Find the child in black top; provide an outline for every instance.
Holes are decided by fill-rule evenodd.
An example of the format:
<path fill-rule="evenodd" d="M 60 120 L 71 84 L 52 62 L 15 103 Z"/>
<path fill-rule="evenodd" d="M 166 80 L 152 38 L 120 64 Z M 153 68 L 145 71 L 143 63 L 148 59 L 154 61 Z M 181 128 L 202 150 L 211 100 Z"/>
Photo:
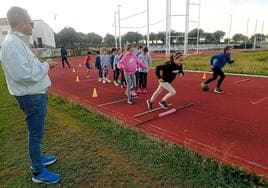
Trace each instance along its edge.
<path fill-rule="evenodd" d="M 158 65 L 155 72 L 159 82 L 159 86 L 158 87 L 153 94 L 150 99 L 145 102 L 147 102 L 147 106 L 149 110 L 152 110 L 152 107 L 153 103 L 157 97 L 161 94 L 164 89 L 166 89 L 169 93 L 165 95 L 159 103 L 159 104 L 162 108 L 167 109 L 168 107 L 166 101 L 177 93 L 171 84 L 174 79 L 175 79 L 177 74 L 181 74 L 182 77 L 184 74 L 182 64 L 183 58 L 183 54 L 181 53 L 175 53 L 177 54 L 171 56 L 169 61 L 162 65 Z"/>
<path fill-rule="evenodd" d="M 95 67 L 97 68 L 98 72 L 98 81 L 101 82 L 102 80 L 102 73 L 101 62 L 100 55 L 100 51 L 95 52 L 97 53 L 97 55 L 95 61 Z"/>

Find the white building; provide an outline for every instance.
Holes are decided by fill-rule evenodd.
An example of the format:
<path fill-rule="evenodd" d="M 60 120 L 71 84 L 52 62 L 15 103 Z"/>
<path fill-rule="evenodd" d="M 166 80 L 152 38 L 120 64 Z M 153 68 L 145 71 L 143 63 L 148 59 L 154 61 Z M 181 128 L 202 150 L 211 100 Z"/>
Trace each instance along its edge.
<path fill-rule="evenodd" d="M 8 20 L 4 18 L 0 18 L 0 47 L 1 45 L 1 44 L 5 38 L 5 37 L 8 33 L 8 32 L 10 29 L 10 27 L 8 23 Z"/>
<path fill-rule="evenodd" d="M 34 24 L 33 30 L 32 33 L 33 44 L 35 48 L 55 48 L 56 46 L 55 41 L 55 37 L 53 29 L 47 24 L 42 20 L 33 20 Z"/>
<path fill-rule="evenodd" d="M 54 48 L 56 47 L 55 40 L 54 32 L 52 28 L 42 20 L 33 20 L 34 24 L 34 27 L 32 33 L 32 38 L 30 42 L 33 46 L 35 48 Z M 0 18 L 0 46 L 8 32 L 11 29 L 6 18 Z"/>

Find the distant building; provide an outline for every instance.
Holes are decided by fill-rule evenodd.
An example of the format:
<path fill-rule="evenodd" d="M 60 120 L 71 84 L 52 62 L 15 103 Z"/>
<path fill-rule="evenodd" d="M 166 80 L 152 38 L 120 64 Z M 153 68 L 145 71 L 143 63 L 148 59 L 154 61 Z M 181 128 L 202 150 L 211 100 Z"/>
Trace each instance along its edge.
<path fill-rule="evenodd" d="M 32 33 L 33 33 L 31 38 L 30 43 L 32 44 L 33 48 L 54 48 L 56 47 L 55 40 L 54 32 L 52 28 L 46 23 L 42 20 L 33 20 L 34 24 L 34 27 Z M 7 18 L 0 18 L 0 46 L 3 41 L 8 33 L 9 30 L 11 30 L 10 26 L 9 26 Z"/>
<path fill-rule="evenodd" d="M 32 37 L 33 41 L 32 45 L 33 44 L 35 48 L 54 48 L 56 47 L 54 31 L 53 30 L 49 25 L 42 20 L 33 20 L 34 24 L 33 32 Z"/>
<path fill-rule="evenodd" d="M 4 41 L 5 37 L 8 33 L 8 32 L 10 29 L 10 27 L 7 19 L 5 18 L 0 18 L 0 47 L 3 41 Z"/>

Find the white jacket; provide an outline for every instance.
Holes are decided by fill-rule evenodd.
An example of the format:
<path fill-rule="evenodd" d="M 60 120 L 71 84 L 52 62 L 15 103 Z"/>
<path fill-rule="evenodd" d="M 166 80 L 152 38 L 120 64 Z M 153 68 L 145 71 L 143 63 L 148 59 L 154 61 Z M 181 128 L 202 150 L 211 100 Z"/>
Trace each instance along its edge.
<path fill-rule="evenodd" d="M 20 96 L 37 94 L 46 93 L 47 89 L 51 84 L 50 79 L 48 75 L 49 66 L 47 62 L 42 63 L 33 53 L 25 43 L 19 38 L 20 33 L 9 32 L 2 44 L 0 55 L 0 60 L 4 71 L 7 84 L 8 88 L 10 94 L 16 96 Z"/>

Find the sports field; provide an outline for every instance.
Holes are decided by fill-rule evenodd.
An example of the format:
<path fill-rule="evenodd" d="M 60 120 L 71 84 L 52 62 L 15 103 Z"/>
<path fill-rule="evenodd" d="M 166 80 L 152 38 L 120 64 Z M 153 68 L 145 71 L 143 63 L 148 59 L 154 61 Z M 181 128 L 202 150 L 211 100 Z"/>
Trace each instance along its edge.
<path fill-rule="evenodd" d="M 202 81 L 203 73 L 187 72 L 182 79 L 177 78 L 174 85 L 177 92 L 176 96 L 169 101 L 172 105 L 170 109 L 192 104 L 192 105 L 162 118 L 157 118 L 144 124 L 143 122 L 156 116 L 164 110 L 161 109 L 141 116 L 137 115 L 147 111 L 145 100 L 150 97 L 153 91 L 157 86 L 157 81 L 152 70 L 149 75 L 149 93 L 137 96 L 134 100 L 134 105 L 127 105 L 124 89 L 116 87 L 112 84 L 103 84 L 97 81 L 97 73 L 92 70 L 90 79 L 85 78 L 85 68 L 77 66 L 82 62 L 84 57 L 69 58 L 75 71 L 63 69 L 59 66 L 51 72 L 53 86 L 50 90 L 50 92 L 70 99 L 87 106 L 95 111 L 103 113 L 111 118 L 128 125 L 136 127 L 148 133 L 168 140 L 187 147 L 204 155 L 209 156 L 223 162 L 229 163 L 263 175 L 268 177 L 268 161 L 265 155 L 268 144 L 267 139 L 268 131 L 267 127 L 268 95 L 268 79 L 264 77 L 227 75 L 224 84 L 225 95 L 216 94 L 212 91 L 206 92 L 201 91 L 200 84 Z M 91 96 L 95 87 L 98 97 L 94 98 Z M 78 74 L 80 82 L 75 82 Z M 159 104 L 154 104 L 155 109 Z M 206 74 L 207 78 L 211 75 Z"/>
<path fill-rule="evenodd" d="M 171 105 L 169 109 L 177 108 L 177 111 L 161 118 L 154 118 L 167 110 L 161 109 L 148 113 L 145 102 L 157 85 L 153 69 L 149 74 L 149 93 L 140 95 L 134 99 L 134 105 L 127 105 L 123 88 L 116 87 L 112 84 L 103 84 L 98 82 L 95 70 L 91 71 L 91 78 L 85 78 L 85 68 L 79 66 L 84 57 L 70 57 L 70 61 L 75 69 L 63 69 L 59 64 L 50 74 L 54 86 L 50 88 L 50 93 L 62 96 L 66 100 L 50 95 L 49 100 L 46 133 L 44 141 L 44 151 L 59 156 L 59 162 L 49 168 L 63 174 L 63 179 L 56 187 L 80 187 L 91 186 L 98 187 L 109 186 L 118 187 L 122 186 L 139 187 L 158 186 L 173 187 L 179 185 L 183 187 L 263 187 L 267 186 L 262 178 L 244 172 L 244 170 L 267 178 L 267 159 L 266 155 L 267 141 L 267 81 L 266 77 L 227 75 L 223 87 L 225 94 L 219 95 L 210 91 L 206 93 L 201 91 L 200 84 L 204 75 L 203 72 L 186 72 L 185 77 L 176 79 L 174 85 L 178 95 L 169 101 Z M 22 112 L 18 108 L 14 98 L 8 95 L 6 85 L 1 72 L 1 109 L 0 118 L 3 123 L 1 127 L 1 164 L 0 185 L 4 187 L 35 187 L 30 182 L 31 172 L 26 168 L 30 165 L 27 156 L 27 134 Z M 97 97 L 92 97 L 94 88 L 97 92 Z M 119 128 L 118 123 L 128 128 Z M 154 109 L 158 109 L 158 104 L 154 104 Z M 217 160 L 217 163 L 207 157 Z M 77 83 L 77 74 L 80 78 Z M 206 78 L 211 74 L 206 73 Z"/>

